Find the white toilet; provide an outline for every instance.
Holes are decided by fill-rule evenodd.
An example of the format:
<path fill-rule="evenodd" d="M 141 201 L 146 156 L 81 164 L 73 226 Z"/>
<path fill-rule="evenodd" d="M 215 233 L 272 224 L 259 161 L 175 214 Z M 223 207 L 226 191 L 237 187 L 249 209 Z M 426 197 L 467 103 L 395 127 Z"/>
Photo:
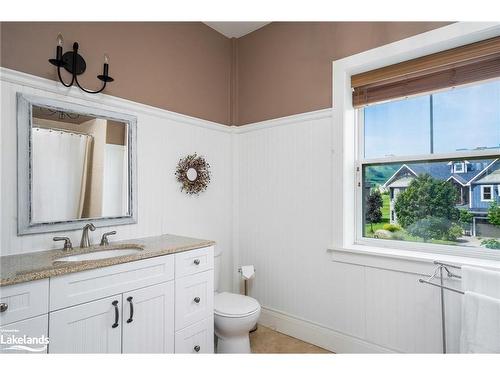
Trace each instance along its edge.
<path fill-rule="evenodd" d="M 217 353 L 250 353 L 249 331 L 255 326 L 260 315 L 261 309 L 260 304 L 254 298 L 238 294 L 224 292 L 218 293 L 219 284 L 220 266 L 221 258 L 220 253 L 215 255 L 215 283 L 214 312 L 215 334 L 217 337 Z"/>

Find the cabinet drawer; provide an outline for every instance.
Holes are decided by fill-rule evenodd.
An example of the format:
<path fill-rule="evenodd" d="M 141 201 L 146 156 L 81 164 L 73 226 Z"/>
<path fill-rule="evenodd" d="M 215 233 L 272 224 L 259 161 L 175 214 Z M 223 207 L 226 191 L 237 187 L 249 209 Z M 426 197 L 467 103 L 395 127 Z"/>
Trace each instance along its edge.
<path fill-rule="evenodd" d="M 176 330 L 184 328 L 194 323 L 213 315 L 213 299 L 214 295 L 213 284 L 213 270 L 203 272 L 175 280 L 175 326 Z"/>
<path fill-rule="evenodd" d="M 176 254 L 175 257 L 175 266 L 176 278 L 178 278 L 189 275 L 206 271 L 214 268 L 214 250 L 213 246 L 205 248 L 192 250 Z"/>
<path fill-rule="evenodd" d="M 6 310 L 0 313 L 0 326 L 25 319 L 48 313 L 49 289 L 49 278 L 35 281 L 18 284 L 2 287 L 0 287 L 0 303 L 6 304 Z"/>
<path fill-rule="evenodd" d="M 172 280 L 174 277 L 174 257 L 168 255 L 166 256 L 156 257 L 112 266 L 55 277 L 50 279 L 50 311 L 51 311 L 116 294 L 121 293 L 125 290 L 131 290 Z"/>
<path fill-rule="evenodd" d="M 0 343 L 0 353 L 47 353 L 47 344 L 42 343 L 42 339 L 48 339 L 48 313 L 37 317 L 27 319 L 6 325 L 0 327 L 0 332 L 3 338 L 3 342 Z M 25 335 L 29 338 L 35 338 L 39 340 L 39 343 L 35 344 L 18 345 L 8 344 L 10 337 L 14 336 L 17 338 L 22 337 Z"/>
<path fill-rule="evenodd" d="M 175 337 L 175 353 L 213 353 L 214 347 L 213 317 L 210 317 L 183 329 L 183 330 L 176 332 Z"/>

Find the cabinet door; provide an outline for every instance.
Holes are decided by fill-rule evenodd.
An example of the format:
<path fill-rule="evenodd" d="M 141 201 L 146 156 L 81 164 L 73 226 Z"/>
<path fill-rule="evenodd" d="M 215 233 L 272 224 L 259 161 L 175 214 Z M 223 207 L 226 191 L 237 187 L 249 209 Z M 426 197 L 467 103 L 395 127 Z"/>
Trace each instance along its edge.
<path fill-rule="evenodd" d="M 123 294 L 123 314 L 122 318 L 123 330 L 123 353 L 174 353 L 174 281 L 168 282 L 132 291 Z"/>
<path fill-rule="evenodd" d="M 199 353 L 213 353 L 214 349 L 214 329 L 213 318 L 210 317 L 175 333 L 175 353 L 190 353 L 194 354 Z"/>
<path fill-rule="evenodd" d="M 175 327 L 176 331 L 213 315 L 213 281 L 213 270 L 209 270 L 204 272 L 188 276 L 175 280 L 175 310 Z"/>
<path fill-rule="evenodd" d="M 121 353 L 121 324 L 122 298 L 121 294 L 110 297 L 49 313 L 49 353 Z"/>
<path fill-rule="evenodd" d="M 0 327 L 0 333 L 2 337 L 2 342 L 0 342 L 0 353 L 47 353 L 48 321 L 48 315 L 46 314 L 40 316 L 20 321 L 6 325 Z M 31 344 L 27 343 L 12 343 L 13 339 L 17 338 L 21 338 L 24 336 L 29 339 L 34 339 L 36 343 Z"/>

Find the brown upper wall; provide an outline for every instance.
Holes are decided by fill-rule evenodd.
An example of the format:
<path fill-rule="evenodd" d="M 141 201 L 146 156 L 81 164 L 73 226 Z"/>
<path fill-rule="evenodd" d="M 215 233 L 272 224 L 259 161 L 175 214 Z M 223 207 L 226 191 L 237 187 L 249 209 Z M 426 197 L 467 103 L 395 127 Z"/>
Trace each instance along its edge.
<path fill-rule="evenodd" d="M 238 72 L 237 123 L 241 125 L 264 120 L 331 107 L 332 103 L 332 61 L 402 39 L 446 25 L 450 22 L 274 22 L 237 40 Z"/>
<path fill-rule="evenodd" d="M 56 38 L 60 31 L 65 39 L 64 51 L 71 49 L 74 41 L 79 41 L 80 51 L 87 63 L 87 70 L 81 77 L 81 83 L 90 88 L 98 88 L 100 83 L 95 76 L 102 73 L 103 53 L 110 55 L 110 75 L 116 80 L 106 88 L 105 93 L 111 95 L 192 116 L 229 125 L 230 107 L 230 87 L 231 41 L 227 38 L 200 22 L 102 22 L 73 22 L 69 23 L 49 22 L 1 22 L 1 35 L 0 66 L 50 79 L 57 80 L 55 68 L 46 61 L 55 56 Z"/>
<path fill-rule="evenodd" d="M 80 51 L 87 61 L 87 70 L 80 81 L 91 88 L 98 88 L 97 74 L 101 74 L 104 52 L 110 55 L 110 75 L 116 80 L 106 88 L 105 93 L 153 106 L 225 124 L 244 124 L 331 107 L 332 89 L 332 61 L 449 24 L 445 22 L 274 22 L 239 39 L 229 39 L 200 22 L 73 22 L 69 23 L 47 22 L 2 22 L 1 27 L 0 66 L 51 79 L 57 80 L 55 68 L 46 61 L 55 54 L 57 33 L 61 32 L 65 39 L 65 50 L 70 49 L 74 41 L 80 42 Z"/>

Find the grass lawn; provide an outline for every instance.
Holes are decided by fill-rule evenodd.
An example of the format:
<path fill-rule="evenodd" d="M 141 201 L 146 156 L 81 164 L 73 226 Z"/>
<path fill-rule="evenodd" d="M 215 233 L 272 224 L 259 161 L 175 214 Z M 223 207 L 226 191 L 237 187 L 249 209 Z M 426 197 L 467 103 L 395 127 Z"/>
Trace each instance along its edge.
<path fill-rule="evenodd" d="M 389 222 L 390 218 L 390 198 L 389 194 L 383 194 L 382 197 L 383 201 L 382 210 L 381 208 L 382 214 L 382 221 L 385 222 Z"/>

